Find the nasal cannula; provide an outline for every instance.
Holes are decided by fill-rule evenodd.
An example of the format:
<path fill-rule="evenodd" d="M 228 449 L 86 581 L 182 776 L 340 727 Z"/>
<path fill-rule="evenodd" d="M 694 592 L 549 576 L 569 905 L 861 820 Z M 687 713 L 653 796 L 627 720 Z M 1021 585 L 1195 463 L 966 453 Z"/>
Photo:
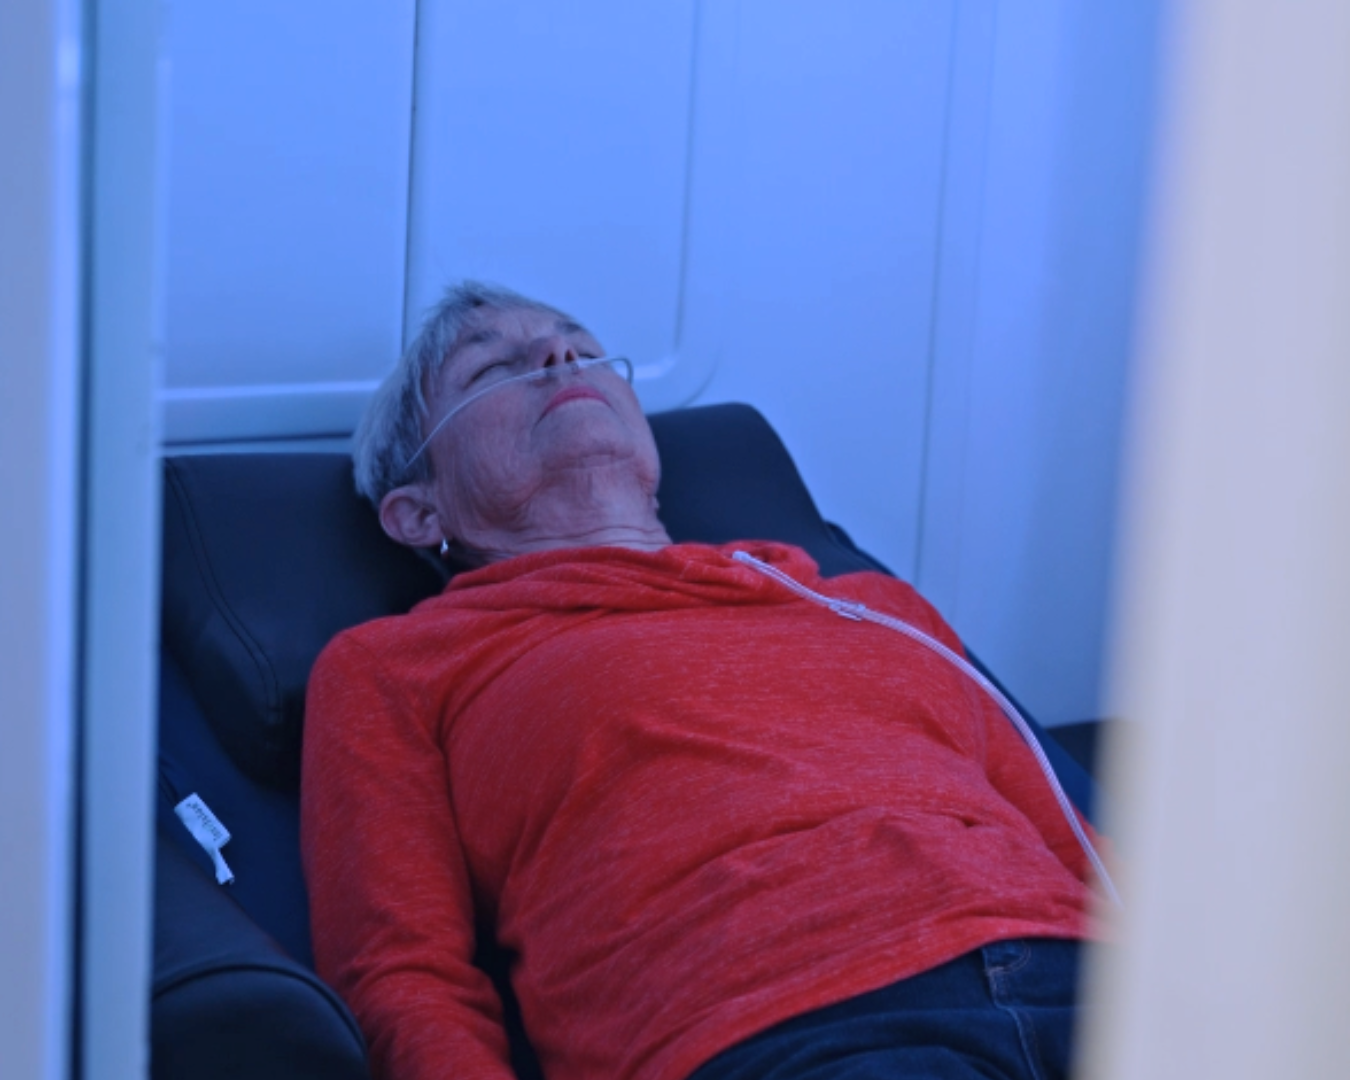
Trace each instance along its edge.
<path fill-rule="evenodd" d="M 1106 893 L 1115 905 L 1122 906 L 1121 898 L 1103 862 L 1084 830 L 1043 749 L 1020 712 L 997 687 L 962 656 L 917 628 L 901 620 L 872 610 L 860 603 L 838 599 L 813 591 L 781 571 L 742 551 L 735 551 L 732 558 L 779 582 L 799 595 L 823 606 L 842 617 L 857 621 L 868 621 L 894 630 L 928 647 L 950 662 L 988 693 L 1026 742 L 1046 779 L 1067 821 Z"/>

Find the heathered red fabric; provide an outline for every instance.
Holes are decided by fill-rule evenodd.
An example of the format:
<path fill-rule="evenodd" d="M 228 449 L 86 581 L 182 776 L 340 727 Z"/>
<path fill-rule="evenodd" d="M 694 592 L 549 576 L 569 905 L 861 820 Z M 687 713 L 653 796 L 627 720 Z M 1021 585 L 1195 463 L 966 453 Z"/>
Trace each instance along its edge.
<path fill-rule="evenodd" d="M 728 558 L 745 549 L 808 585 L 903 618 L 957 649 L 957 637 L 909 586 L 876 573 L 822 580 L 804 552 L 777 544 L 747 543 L 722 548 L 679 544 L 651 554 L 604 547 L 526 555 L 463 576 L 409 614 L 346 631 L 321 655 L 310 684 L 304 760 L 303 835 L 318 970 L 348 1000 L 368 1037 L 377 1076 L 401 1079 L 511 1076 L 495 993 L 470 962 L 477 919 L 520 955 L 513 979 L 531 1037 L 551 1080 L 677 1080 L 723 1049 L 778 1021 L 918 973 L 993 940 L 1019 936 L 1086 936 L 1085 861 L 1030 754 L 1006 720 L 964 676 L 924 647 L 880 626 L 846 621 Z"/>

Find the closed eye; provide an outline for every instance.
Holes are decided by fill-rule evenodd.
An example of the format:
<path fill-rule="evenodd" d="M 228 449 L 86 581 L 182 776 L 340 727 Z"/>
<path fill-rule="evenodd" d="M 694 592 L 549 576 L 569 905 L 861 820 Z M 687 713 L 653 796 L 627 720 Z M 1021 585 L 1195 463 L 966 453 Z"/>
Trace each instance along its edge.
<path fill-rule="evenodd" d="M 481 380 L 484 376 L 493 371 L 500 369 L 504 370 L 510 367 L 512 362 L 506 359 L 502 359 L 490 362 L 477 370 L 469 379 L 467 385 L 472 385 Z"/>
<path fill-rule="evenodd" d="M 499 370 L 504 373 L 509 374 L 526 362 L 527 358 L 520 356 L 514 356 L 490 361 L 479 368 L 470 376 L 464 385 L 470 387 L 481 382 L 485 376 Z M 603 351 L 587 350 L 577 350 L 577 356 L 578 360 L 595 360 L 603 357 Z"/>

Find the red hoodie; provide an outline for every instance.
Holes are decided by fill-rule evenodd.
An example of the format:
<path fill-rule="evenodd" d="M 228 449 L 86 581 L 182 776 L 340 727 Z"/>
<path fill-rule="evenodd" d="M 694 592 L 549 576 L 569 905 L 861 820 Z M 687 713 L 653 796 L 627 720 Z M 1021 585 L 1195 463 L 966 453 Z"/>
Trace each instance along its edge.
<path fill-rule="evenodd" d="M 552 1080 L 678 1080 L 725 1048 L 779 1021 L 924 971 L 990 941 L 1020 936 L 1079 937 L 1087 933 L 1086 863 L 1030 753 L 1004 717 L 969 679 L 921 645 L 882 627 L 842 619 L 728 557 L 744 549 L 809 586 L 903 619 L 959 650 L 957 637 L 907 584 L 874 573 L 822 580 L 807 554 L 781 544 L 747 543 L 726 546 L 676 545 L 651 554 L 607 547 L 525 555 L 464 575 L 406 616 L 377 621 L 341 634 L 320 657 L 310 681 L 301 823 L 318 969 L 347 999 L 368 1037 L 379 1077 L 510 1077 L 499 1002 L 470 960 L 478 924 L 519 954 L 512 981 L 532 1040 Z"/>

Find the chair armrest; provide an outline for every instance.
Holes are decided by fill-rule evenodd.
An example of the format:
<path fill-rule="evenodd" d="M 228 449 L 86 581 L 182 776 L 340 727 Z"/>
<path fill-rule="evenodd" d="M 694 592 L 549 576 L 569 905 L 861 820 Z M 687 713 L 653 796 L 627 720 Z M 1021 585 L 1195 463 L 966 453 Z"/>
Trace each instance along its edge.
<path fill-rule="evenodd" d="M 337 995 L 312 972 L 286 955 L 162 829 L 158 835 L 155 880 L 156 903 L 151 1015 L 151 1075 L 154 1080 L 308 1080 L 369 1080 L 363 1041 L 353 1018 Z"/>
<path fill-rule="evenodd" d="M 1120 730 L 1120 721 L 1108 718 L 1058 725 L 1048 729 L 1050 734 L 1093 778 L 1098 785 L 1102 785 L 1102 746 L 1113 737 L 1112 733 Z"/>

